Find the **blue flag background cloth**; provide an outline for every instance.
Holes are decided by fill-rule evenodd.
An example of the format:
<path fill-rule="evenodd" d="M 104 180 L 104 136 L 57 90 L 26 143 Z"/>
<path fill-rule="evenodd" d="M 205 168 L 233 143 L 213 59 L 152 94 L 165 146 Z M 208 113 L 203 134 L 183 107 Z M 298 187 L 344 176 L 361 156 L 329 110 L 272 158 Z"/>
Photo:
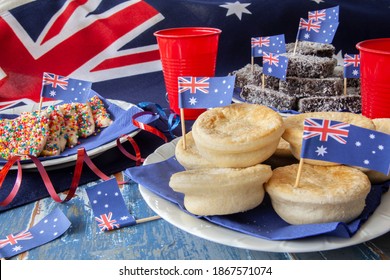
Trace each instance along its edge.
<path fill-rule="evenodd" d="M 246 212 L 228 215 L 222 215 L 198 217 L 205 219 L 215 224 L 250 235 L 270 240 L 291 240 L 320 235 L 327 235 L 348 238 L 354 235 L 360 227 L 370 216 L 380 204 L 382 194 L 388 190 L 390 181 L 382 185 L 373 185 L 371 190 L 366 200 L 366 206 L 359 217 L 347 224 L 340 222 L 317 224 L 293 225 L 289 224 L 280 218 L 273 209 L 271 203 L 269 196 L 266 194 L 263 202 L 257 207 Z M 125 171 L 125 174 L 133 180 L 157 195 L 167 200 L 176 204 L 181 210 L 186 212 L 191 215 L 184 207 L 184 194 L 175 192 L 168 185 L 171 175 L 177 172 L 184 171 L 184 169 L 177 161 L 174 156 L 164 161 L 157 163 L 130 168 Z"/>
<path fill-rule="evenodd" d="M 46 53 L 38 59 L 29 61 L 29 69 L 32 73 L 40 73 L 35 79 L 41 81 L 42 72 L 40 68 L 49 71 L 41 63 L 49 63 L 52 72 L 66 76 L 73 73 L 72 77 L 93 82 L 92 88 L 106 98 L 125 100 L 136 104 L 143 101 L 151 101 L 163 106 L 167 105 L 165 97 L 165 86 L 158 53 L 157 42 L 153 33 L 166 28 L 196 26 L 205 26 L 218 28 L 222 30 L 219 43 L 216 70 L 216 76 L 223 76 L 250 63 L 251 53 L 251 37 L 284 34 L 286 43 L 295 43 L 300 18 L 306 18 L 309 11 L 325 9 L 336 6 L 340 6 L 339 25 L 333 41 L 337 53 L 357 53 L 356 44 L 361 41 L 376 38 L 388 37 L 389 15 L 390 0 L 347 0 L 343 1 L 329 0 L 284 0 L 277 3 L 270 0 L 244 1 L 154 0 L 140 1 L 141 10 L 155 13 L 146 16 L 136 9 L 138 5 L 132 5 L 135 1 L 118 0 L 118 1 L 103 0 L 95 7 L 91 4 L 90 11 L 86 11 L 85 18 L 75 17 L 81 22 L 90 20 L 94 16 L 98 16 L 118 7 L 129 12 L 135 12 L 146 20 L 153 19 L 151 23 L 142 28 L 139 33 L 130 38 L 111 38 L 113 31 L 110 21 L 97 23 L 100 28 L 92 29 L 86 35 L 90 40 L 75 36 L 70 37 L 66 30 L 57 34 L 45 34 L 49 28 L 55 29 L 53 17 L 68 3 L 64 0 L 38 0 L 12 9 L 10 13 L 18 25 L 4 31 L 4 35 L 0 37 L 4 58 L 9 57 L 14 49 L 25 45 L 4 44 L 11 38 L 17 38 L 14 33 L 18 30 L 18 26 L 23 27 L 26 42 L 38 49 L 42 47 L 40 40 L 45 37 L 55 40 L 57 50 L 65 41 L 81 47 L 90 42 L 83 52 L 67 51 L 67 57 L 60 51 Z M 22 91 L 17 84 L 19 82 L 18 73 L 25 74 L 26 62 L 13 59 L 8 64 L 1 60 L 0 67 L 4 72 L 5 78 L 0 81 L 0 98 L 20 99 L 29 91 L 28 75 L 20 75 L 25 79 Z M 106 41 L 117 47 L 102 55 L 101 50 L 91 53 L 85 53 L 88 48 Z M 114 21 L 124 23 L 115 27 L 116 31 L 123 29 L 128 32 L 134 19 L 124 14 L 125 21 L 110 14 Z M 108 60 L 97 67 L 84 67 L 86 62 L 93 56 Z M 110 59 L 123 58 L 116 64 L 110 64 Z M 71 67 L 65 71 L 64 66 L 73 60 Z M 70 17 L 67 24 L 77 26 Z M 134 22 L 134 28 L 143 25 Z M 133 67 L 117 71 L 121 67 Z M 51 43 L 48 38 L 43 44 Z M 16 49 L 21 54 L 22 49 Z M 5 19 L 11 17 L 6 14 Z"/>

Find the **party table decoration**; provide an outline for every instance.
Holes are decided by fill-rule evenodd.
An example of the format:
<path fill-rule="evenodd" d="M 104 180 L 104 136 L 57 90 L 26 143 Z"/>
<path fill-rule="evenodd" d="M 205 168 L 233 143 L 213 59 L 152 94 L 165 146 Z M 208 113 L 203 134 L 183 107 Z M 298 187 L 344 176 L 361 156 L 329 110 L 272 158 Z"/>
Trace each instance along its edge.
<path fill-rule="evenodd" d="M 292 225 L 287 223 L 280 218 L 273 209 L 268 195 L 266 195 L 262 204 L 252 210 L 241 213 L 229 215 L 206 216 L 200 217 L 212 223 L 253 236 L 263 238 L 270 240 L 291 240 L 320 235 L 328 235 L 348 238 L 354 235 L 375 210 L 380 203 L 382 194 L 388 190 L 389 186 L 389 182 L 382 185 L 373 185 L 366 201 L 366 206 L 361 215 L 356 219 L 347 224 L 338 222 L 317 224 Z M 183 194 L 173 191 L 168 184 L 172 174 L 185 170 L 173 156 L 165 161 L 160 162 L 127 169 L 125 173 L 133 180 L 157 195 L 177 205 L 183 211 L 189 214 L 184 207 Z"/>

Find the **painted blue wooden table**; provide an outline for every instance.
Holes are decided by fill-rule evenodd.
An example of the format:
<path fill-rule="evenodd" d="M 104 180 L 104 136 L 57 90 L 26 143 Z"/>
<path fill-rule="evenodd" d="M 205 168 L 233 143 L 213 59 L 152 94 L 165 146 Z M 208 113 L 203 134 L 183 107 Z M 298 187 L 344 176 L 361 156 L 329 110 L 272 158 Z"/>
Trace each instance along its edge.
<path fill-rule="evenodd" d="M 159 259 L 170 260 L 174 259 L 187 260 L 199 260 L 216 259 L 233 260 L 237 259 L 260 260 L 307 259 L 311 260 L 326 259 L 340 260 L 371 259 L 376 260 L 381 259 L 390 260 L 390 232 L 372 240 L 356 245 L 340 249 L 301 253 L 256 251 L 231 247 L 206 240 L 188 233 L 174 226 L 162 219 L 147 222 L 109 232 L 101 232 L 98 228 L 91 209 L 85 189 L 89 186 L 96 184 L 98 180 L 79 187 L 74 198 L 67 203 L 61 204 L 54 202 L 50 197 L 0 213 L 0 236 L 4 236 L 10 233 L 14 233 L 32 226 L 45 216 L 56 207 L 60 208 L 72 223 L 71 227 L 59 238 L 51 242 L 16 256 L 12 259 L 44 260 L 49 259 L 63 260 L 82 259 L 95 260 L 132 259 L 144 260 Z M 126 204 L 132 215 L 139 219 L 156 215 L 148 206 L 142 196 L 136 183 L 131 181 L 127 184 L 120 186 Z M 122 172 L 116 174 L 117 180 L 122 180 Z"/>

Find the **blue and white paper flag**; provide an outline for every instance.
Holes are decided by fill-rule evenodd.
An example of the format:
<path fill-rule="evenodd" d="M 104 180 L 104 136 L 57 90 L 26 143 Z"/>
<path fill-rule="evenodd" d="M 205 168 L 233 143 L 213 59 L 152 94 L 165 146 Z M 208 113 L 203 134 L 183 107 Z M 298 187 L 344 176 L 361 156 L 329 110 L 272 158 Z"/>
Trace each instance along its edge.
<path fill-rule="evenodd" d="M 40 246 L 49 242 L 59 237 L 70 227 L 71 223 L 60 209 L 57 208 L 54 210 L 34 226 L 29 229 L 20 232 L 16 234 L 10 234 L 0 239 L 0 258 L 8 258 L 19 254 L 36 247 Z"/>
<path fill-rule="evenodd" d="M 225 106 L 231 104 L 234 88 L 235 80 L 235 76 L 215 77 L 191 77 L 178 77 L 179 105 L 180 108 L 209 108 Z"/>
<path fill-rule="evenodd" d="M 284 56 L 271 53 L 263 52 L 263 73 L 269 76 L 277 77 L 278 78 L 284 80 L 286 79 L 286 75 L 288 66 L 288 58 Z"/>
<path fill-rule="evenodd" d="M 301 158 L 307 158 L 338 163 L 343 164 L 362 167 L 381 172 L 387 175 L 390 170 L 390 135 L 376 131 L 360 127 L 347 123 L 324 119 L 319 119 L 307 118 L 304 122 L 303 136 L 301 154 Z"/>
<path fill-rule="evenodd" d="M 134 217 L 130 215 L 116 180 L 117 179 L 113 178 L 86 189 L 87 194 L 96 220 L 101 231 L 108 231 L 137 224 Z"/>
<path fill-rule="evenodd" d="M 347 54 L 347 52 L 344 56 L 344 77 L 347 78 L 360 78 L 360 55 L 358 54 Z"/>
<path fill-rule="evenodd" d="M 87 81 L 80 80 L 45 72 L 43 73 L 42 86 L 41 96 L 55 99 L 59 100 L 63 100 L 65 102 L 77 102 L 84 103 L 87 101 L 89 93 L 90 92 L 92 83 Z"/>
<path fill-rule="evenodd" d="M 272 36 L 264 37 L 252 37 L 251 40 L 251 44 L 252 56 L 255 57 L 259 57 L 263 56 L 263 52 L 270 52 L 278 54 L 285 53 L 286 51 L 285 42 L 285 38 L 284 34 L 281 34 Z"/>

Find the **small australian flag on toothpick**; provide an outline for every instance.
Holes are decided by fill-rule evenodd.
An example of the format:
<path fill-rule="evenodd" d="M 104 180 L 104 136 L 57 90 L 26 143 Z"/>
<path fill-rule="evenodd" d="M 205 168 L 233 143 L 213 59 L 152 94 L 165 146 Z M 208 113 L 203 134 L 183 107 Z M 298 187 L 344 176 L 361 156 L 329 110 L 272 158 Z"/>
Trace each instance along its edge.
<path fill-rule="evenodd" d="M 263 52 L 270 52 L 278 54 L 285 53 L 286 51 L 285 42 L 285 38 L 284 34 L 281 34 L 272 36 L 264 37 L 252 37 L 251 40 L 251 44 L 252 56 L 255 57 L 259 57 L 263 56 Z"/>
<path fill-rule="evenodd" d="M 331 44 L 333 40 L 339 24 L 339 5 L 331 8 L 313 11 L 308 11 L 308 19 L 301 18 L 299 24 L 297 36 L 297 40 Z"/>
<path fill-rule="evenodd" d="M 353 166 L 357 166 L 381 172 L 387 175 L 390 170 L 390 159 L 389 155 L 390 147 L 390 135 L 376 131 L 360 127 L 347 123 L 324 119 L 319 119 L 307 118 L 304 122 L 303 136 L 301 154 L 301 158 L 307 158 L 332 162 Z"/>
<path fill-rule="evenodd" d="M 234 88 L 235 80 L 235 76 L 213 77 L 179 77 L 178 80 L 179 108 L 211 108 L 225 106 L 231 104 Z"/>
<path fill-rule="evenodd" d="M 266 75 L 276 77 L 282 80 L 285 80 L 288 66 L 288 58 L 284 56 L 273 53 L 263 52 L 263 73 Z"/>
<path fill-rule="evenodd" d="M 54 99 L 58 100 L 62 100 L 65 102 L 78 102 L 82 103 L 86 102 L 88 98 L 88 94 L 91 88 L 92 83 L 87 81 L 80 80 L 45 72 L 43 75 L 42 84 L 41 97 L 45 97 Z"/>
<path fill-rule="evenodd" d="M 347 54 L 347 52 L 344 56 L 344 77 L 347 78 L 360 78 L 360 55 L 358 54 Z"/>

